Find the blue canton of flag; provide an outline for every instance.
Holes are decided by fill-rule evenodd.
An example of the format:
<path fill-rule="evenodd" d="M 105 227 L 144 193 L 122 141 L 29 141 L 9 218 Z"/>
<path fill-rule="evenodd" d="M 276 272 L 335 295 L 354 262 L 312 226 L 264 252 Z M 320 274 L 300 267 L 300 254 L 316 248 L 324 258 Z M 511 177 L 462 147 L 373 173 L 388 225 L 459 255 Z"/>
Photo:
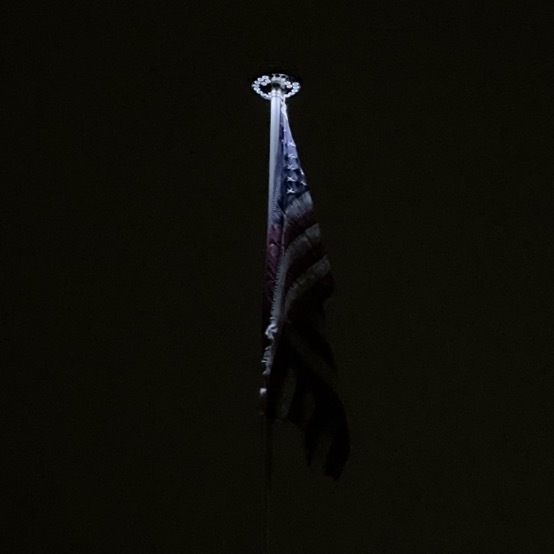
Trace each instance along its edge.
<path fill-rule="evenodd" d="M 319 226 L 315 219 L 311 194 L 306 183 L 288 121 L 285 101 L 282 101 L 280 117 L 280 138 L 268 225 L 264 277 L 263 308 L 264 386 L 261 391 L 265 415 L 269 419 L 289 419 L 303 431 L 305 448 L 308 465 L 317 458 L 322 459 L 324 473 L 338 479 L 349 454 L 349 436 L 345 413 L 335 388 L 336 370 L 333 354 L 324 334 L 324 320 L 323 303 L 333 292 L 333 281 L 328 258 L 322 246 Z"/>

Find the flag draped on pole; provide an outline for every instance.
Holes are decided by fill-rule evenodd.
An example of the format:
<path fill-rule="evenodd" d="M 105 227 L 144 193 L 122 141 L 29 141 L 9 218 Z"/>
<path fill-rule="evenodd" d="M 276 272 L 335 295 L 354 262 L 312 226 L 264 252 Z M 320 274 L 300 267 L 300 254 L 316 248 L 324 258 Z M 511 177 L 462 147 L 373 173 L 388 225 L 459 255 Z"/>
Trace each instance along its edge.
<path fill-rule="evenodd" d="M 319 226 L 315 219 L 311 194 L 306 183 L 288 121 L 285 101 L 281 100 L 279 141 L 268 221 L 263 298 L 263 344 L 264 386 L 261 392 L 264 412 L 268 420 L 289 419 L 303 431 L 305 448 L 308 465 L 316 458 L 323 460 L 324 473 L 338 479 L 349 453 L 349 436 L 345 413 L 335 387 L 336 369 L 332 351 L 325 337 L 323 303 L 333 292 L 333 281 L 328 258 L 322 246 Z"/>

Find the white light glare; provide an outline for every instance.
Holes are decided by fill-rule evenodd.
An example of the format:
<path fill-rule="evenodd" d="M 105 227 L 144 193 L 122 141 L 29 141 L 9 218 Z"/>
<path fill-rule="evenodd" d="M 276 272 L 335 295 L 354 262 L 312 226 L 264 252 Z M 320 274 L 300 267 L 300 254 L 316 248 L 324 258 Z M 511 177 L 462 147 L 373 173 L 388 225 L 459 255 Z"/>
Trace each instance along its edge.
<path fill-rule="evenodd" d="M 272 74 L 270 78 L 268 75 L 259 76 L 252 84 L 252 87 L 255 92 L 263 98 L 267 100 L 271 100 L 271 96 L 270 92 L 266 92 L 267 88 L 270 91 L 273 86 L 277 85 L 278 87 L 283 93 L 284 98 L 288 98 L 296 94 L 300 89 L 300 83 L 296 81 L 292 81 L 287 75 L 281 74 Z M 266 89 L 264 91 L 262 87 Z"/>

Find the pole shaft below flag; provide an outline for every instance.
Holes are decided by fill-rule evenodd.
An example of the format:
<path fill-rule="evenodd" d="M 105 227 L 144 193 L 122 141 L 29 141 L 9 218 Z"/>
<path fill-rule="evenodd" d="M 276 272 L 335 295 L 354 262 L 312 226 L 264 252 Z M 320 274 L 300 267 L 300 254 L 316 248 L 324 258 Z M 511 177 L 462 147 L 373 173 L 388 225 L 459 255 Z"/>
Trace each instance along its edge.
<path fill-rule="evenodd" d="M 272 474 L 272 451 L 273 447 L 272 430 L 272 421 L 265 417 L 262 423 L 263 427 L 264 459 L 264 480 L 263 503 L 263 541 L 262 550 L 263 554 L 270 554 L 270 516 L 271 512 L 270 505 Z"/>

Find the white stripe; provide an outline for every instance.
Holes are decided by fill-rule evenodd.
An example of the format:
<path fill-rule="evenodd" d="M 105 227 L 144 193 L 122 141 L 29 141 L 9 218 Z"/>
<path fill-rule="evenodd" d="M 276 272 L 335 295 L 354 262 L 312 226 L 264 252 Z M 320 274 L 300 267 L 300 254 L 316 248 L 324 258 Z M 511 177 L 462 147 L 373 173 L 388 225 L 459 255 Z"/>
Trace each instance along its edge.
<path fill-rule="evenodd" d="M 330 271 L 330 263 L 327 255 L 323 255 L 325 256 L 315 263 L 291 285 L 285 297 L 283 314 L 287 314 L 293 301 L 304 294 L 308 290 L 318 281 L 327 275 Z"/>
<path fill-rule="evenodd" d="M 320 231 L 319 224 L 315 223 L 292 241 L 286 250 L 282 263 L 287 273 L 293 259 L 304 257 L 315 245 L 320 243 Z"/>
<path fill-rule="evenodd" d="M 301 196 L 295 199 L 286 210 L 285 215 L 285 219 L 283 229 L 284 234 L 288 230 L 289 226 L 289 222 L 294 222 L 294 220 L 298 219 L 306 213 L 313 209 L 313 204 L 311 196 L 308 191 Z"/>

